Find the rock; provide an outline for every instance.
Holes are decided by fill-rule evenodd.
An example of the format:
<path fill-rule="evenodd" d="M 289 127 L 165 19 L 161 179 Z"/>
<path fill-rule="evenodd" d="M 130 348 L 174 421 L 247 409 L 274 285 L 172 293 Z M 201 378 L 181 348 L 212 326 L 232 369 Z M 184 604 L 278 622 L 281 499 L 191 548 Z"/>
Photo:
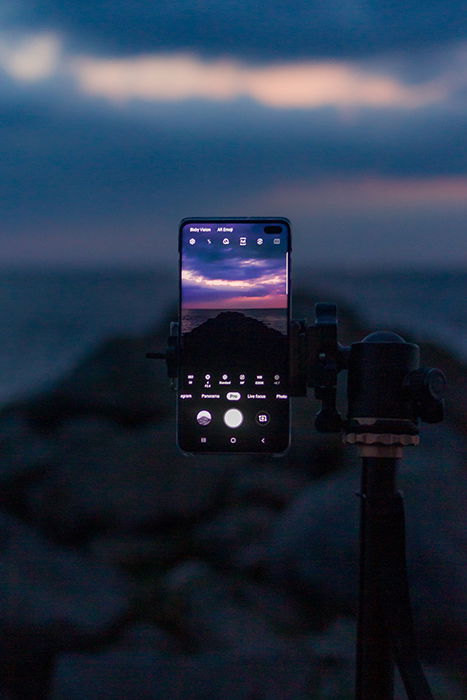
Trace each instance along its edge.
<path fill-rule="evenodd" d="M 104 633 L 123 617 L 128 607 L 126 580 L 112 569 L 75 552 L 57 547 L 11 516 L 0 512 L 0 576 L 2 580 L 1 591 L 0 625 L 46 628 L 48 624 L 53 625 L 62 624 L 67 627 L 66 637 L 61 640 L 65 645 L 70 641 L 70 634 L 78 639 L 91 639 Z"/>
<path fill-rule="evenodd" d="M 119 534 L 104 534 L 94 539 L 89 545 L 89 551 L 96 559 L 114 567 L 118 567 L 135 575 L 150 568 L 163 568 L 172 565 L 184 555 L 186 555 L 187 545 L 183 532 L 166 532 L 162 534 L 147 535 Z"/>
<path fill-rule="evenodd" d="M 49 441 L 43 436 L 33 432 L 24 414 L 14 408 L 5 411 L 0 416 L 0 483 L 3 485 L 10 480 L 22 479 L 26 476 L 40 475 L 50 465 L 51 457 L 51 447 Z"/>
<path fill-rule="evenodd" d="M 128 594 L 126 581 L 111 569 L 74 552 L 57 547 L 11 516 L 0 512 L 0 676 L 6 678 L 7 690 L 13 690 L 22 698 L 41 698 L 52 656 L 59 651 L 79 649 L 106 639 L 118 626 L 128 613 Z"/>
<path fill-rule="evenodd" d="M 232 502 L 236 502 L 278 509 L 282 508 L 294 499 L 309 482 L 304 474 L 285 467 L 278 467 L 268 462 L 261 468 L 253 466 L 240 472 L 233 485 L 230 495 Z"/>
<path fill-rule="evenodd" d="M 243 371 L 246 356 L 248 360 L 248 371 L 255 372 L 273 373 L 283 366 L 287 350 L 287 338 L 283 333 L 244 313 L 235 311 L 222 311 L 215 318 L 210 318 L 183 335 L 183 352 L 187 367 L 191 367 L 196 371 L 208 366 L 211 371 L 222 371 L 225 366 L 225 358 L 228 358 L 229 371 Z M 216 342 L 211 342 L 214 337 Z"/>
<path fill-rule="evenodd" d="M 291 429 L 292 441 L 288 452 L 284 457 L 276 458 L 282 467 L 294 475 L 301 475 L 307 479 L 315 479 L 326 474 L 336 472 L 342 469 L 344 448 L 340 440 L 327 434 L 321 434 L 317 432 L 314 425 L 315 417 L 320 408 L 320 403 L 310 395 L 292 400 L 291 423 Z M 288 487 L 285 493 L 289 492 L 292 482 L 291 478 Z"/>
<path fill-rule="evenodd" d="M 165 366 L 162 362 L 149 361 L 144 355 L 156 346 L 165 349 L 167 332 L 163 328 L 159 336 L 151 337 L 116 337 L 101 344 L 78 364 L 69 374 L 59 380 L 52 389 L 46 391 L 21 404 L 22 409 L 36 430 L 52 430 L 64 421 L 82 415 L 102 416 L 123 425 L 138 425 L 165 416 L 172 408 L 175 399 L 169 389 Z"/>
<path fill-rule="evenodd" d="M 97 419 L 70 422 L 56 433 L 54 447 L 54 468 L 29 492 L 28 509 L 29 516 L 53 533 L 58 533 L 66 540 L 94 537 L 99 532 L 116 530 L 121 533 L 137 530 L 157 530 L 161 523 L 195 519 L 208 510 L 216 503 L 221 489 L 225 488 L 229 469 L 227 462 L 208 461 L 202 457 L 187 458 L 177 450 L 174 439 L 174 426 L 172 421 L 130 430 L 126 430 Z"/>
<path fill-rule="evenodd" d="M 161 583 L 163 597 L 167 606 L 166 617 L 179 631 L 180 636 L 185 639 L 188 647 L 196 651 L 209 651 L 227 649 L 247 654 L 262 651 L 284 651 L 297 644 L 296 640 L 291 639 L 290 633 L 284 634 L 275 626 L 274 621 L 262 612 L 252 599 L 245 596 L 242 590 L 242 582 L 219 574 L 205 563 L 194 560 L 183 563 L 167 574 Z"/>
<path fill-rule="evenodd" d="M 306 583 L 306 594 L 327 599 L 332 598 L 334 603 L 345 603 L 350 610 L 355 609 L 356 602 L 358 555 L 358 502 L 354 494 L 358 489 L 358 472 L 348 471 L 308 486 L 298 498 L 277 520 L 266 555 L 268 567 L 273 580 L 279 580 L 302 591 Z"/>
<path fill-rule="evenodd" d="M 270 509 L 253 505 L 254 506 L 230 507 L 224 509 L 212 520 L 202 523 L 193 530 L 193 545 L 195 549 L 204 555 L 219 563 L 236 566 L 238 553 L 243 547 L 248 546 L 255 542 L 263 542 L 270 530 L 276 516 Z"/>
<path fill-rule="evenodd" d="M 131 624 L 123 633 L 112 648 L 113 650 L 150 651 L 156 651 L 164 653 L 175 653 L 181 651 L 176 639 L 166 631 L 161 628 L 149 623 L 140 622 Z"/>
<path fill-rule="evenodd" d="M 321 633 L 311 635 L 308 641 L 313 654 L 316 659 L 319 670 L 320 684 L 320 700 L 334 700 L 342 698 L 354 698 L 355 670 L 356 620 L 349 618 L 337 618 Z"/>
<path fill-rule="evenodd" d="M 236 597 L 246 607 L 252 610 L 269 624 L 276 634 L 287 636 L 290 641 L 295 640 L 299 645 L 312 627 L 313 629 L 315 614 L 313 602 L 308 600 L 308 604 L 298 600 L 289 593 L 276 587 L 261 582 L 246 580 L 243 577 L 236 582 Z"/>
<path fill-rule="evenodd" d="M 264 652 L 252 656 L 241 653 L 212 652 L 193 656 L 164 656 L 155 652 L 126 652 L 122 651 L 92 655 L 65 655 L 58 661 L 50 700 L 120 700 L 124 698 L 137 698 L 141 700 L 246 700 L 318 700 L 316 672 L 312 659 L 304 654 L 269 653 Z"/>
<path fill-rule="evenodd" d="M 405 493 L 407 525 L 408 566 L 416 625 L 424 652 L 437 663 L 452 663 L 455 654 L 465 642 L 467 631 L 465 612 L 467 608 L 467 572 L 463 558 L 466 542 L 464 519 L 466 495 L 463 439 L 445 426 L 430 426 L 423 429 L 421 447 L 407 449 L 400 471 L 400 483 Z M 358 500 L 353 493 L 359 489 L 359 466 L 356 457 L 354 469 L 309 486 L 292 506 L 279 517 L 268 550 L 268 568 L 272 577 L 288 585 L 292 582 L 299 588 L 336 609 L 355 611 L 357 598 L 358 538 Z"/>

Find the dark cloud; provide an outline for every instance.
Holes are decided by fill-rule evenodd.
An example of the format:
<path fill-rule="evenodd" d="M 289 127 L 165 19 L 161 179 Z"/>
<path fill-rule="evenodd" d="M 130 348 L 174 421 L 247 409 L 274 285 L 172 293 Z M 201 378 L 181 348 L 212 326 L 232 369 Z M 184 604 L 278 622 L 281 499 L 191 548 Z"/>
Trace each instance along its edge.
<path fill-rule="evenodd" d="M 462 146 L 467 136 L 463 112 L 430 110 L 382 113 L 362 110 L 350 121 L 343 120 L 332 108 L 310 112 L 271 110 L 249 102 L 209 104 L 199 102 L 159 105 L 151 109 L 123 108 L 79 102 L 55 103 L 28 101 L 23 96 L 19 103 L 12 99 L 2 110 L 3 137 L 0 170 L 4 199 L 16 217 L 26 216 L 27 211 L 18 211 L 18 202 L 27 202 L 29 212 L 49 207 L 58 215 L 70 211 L 89 216 L 131 207 L 146 207 L 148 202 L 178 200 L 182 195 L 194 200 L 202 193 L 223 198 L 234 188 L 236 194 L 267 188 L 292 176 L 294 180 L 374 173 L 389 175 L 420 176 L 467 173 L 467 164 Z"/>
<path fill-rule="evenodd" d="M 226 55 L 258 60 L 263 60 L 310 56 L 359 56 L 386 51 L 429 48 L 441 43 L 465 37 L 467 28 L 466 4 L 460 0 L 356 0 L 294 0 L 280 0 L 239 2 L 235 0 L 186 0 L 158 2 L 152 0 L 43 0 L 39 3 L 32 0 L 22 0 L 18 5 L 17 17 L 8 19 L 10 26 L 58 30 L 65 33 L 74 47 L 118 55 L 154 51 L 195 51 L 207 56 Z"/>
<path fill-rule="evenodd" d="M 425 213 L 365 212 L 366 201 L 360 213 L 338 210 L 326 213 L 274 200 L 274 187 L 285 184 L 374 175 L 396 177 L 429 177 L 467 173 L 467 164 L 462 146 L 465 142 L 465 122 L 462 112 L 444 110 L 380 113 L 361 111 L 348 123 L 330 108 L 312 112 L 271 110 L 251 102 L 212 104 L 197 102 L 123 108 L 43 94 L 40 98 L 11 93 L 0 117 L 4 125 L 0 157 L 2 216 L 0 231 L 3 259 L 70 259 L 79 254 L 81 260 L 175 260 L 177 223 L 183 216 L 288 215 L 298 227 L 302 258 L 355 260 L 381 257 L 386 240 L 386 256 L 404 256 L 407 245 L 413 245 L 421 257 L 436 260 L 441 250 L 452 256 L 443 240 L 462 241 L 456 232 L 465 231 L 465 211 L 435 214 L 429 207 Z M 255 197 L 263 192 L 261 210 L 255 204 Z M 374 241 L 374 231 L 381 232 L 382 239 Z"/>

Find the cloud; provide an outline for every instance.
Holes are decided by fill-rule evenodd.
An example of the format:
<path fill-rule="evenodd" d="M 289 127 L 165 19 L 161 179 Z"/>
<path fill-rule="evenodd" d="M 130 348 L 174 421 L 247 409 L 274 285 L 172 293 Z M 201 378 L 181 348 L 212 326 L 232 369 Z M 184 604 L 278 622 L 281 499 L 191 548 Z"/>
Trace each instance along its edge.
<path fill-rule="evenodd" d="M 231 100 L 248 97 L 269 107 L 280 108 L 307 108 L 314 109 L 325 106 L 338 107 L 414 108 L 442 100 L 446 95 L 443 85 L 434 81 L 418 85 L 408 85 L 395 76 L 373 72 L 350 62 L 302 62 L 275 64 L 258 67 L 225 60 L 208 61 L 189 55 L 155 55 L 118 59 L 81 58 L 74 61 L 71 67 L 84 94 L 102 97 L 117 102 L 137 99 L 148 101 L 175 101 L 187 99 Z"/>
<path fill-rule="evenodd" d="M 230 103 L 246 98 L 269 108 L 282 109 L 317 109 L 329 106 L 344 112 L 362 108 L 411 110 L 448 101 L 465 90 L 467 83 L 466 53 L 467 44 L 460 44 L 445 53 L 416 81 L 408 78 L 413 67 L 411 60 L 349 61 L 327 60 L 275 62 L 260 65 L 224 59 L 208 60 L 193 54 L 167 54 L 157 53 L 119 58 L 75 54 L 63 48 L 63 40 L 58 34 L 48 33 L 25 36 L 0 37 L 0 68 L 11 78 L 21 83 L 57 78 L 62 90 L 79 93 L 86 98 L 99 98 L 113 104 L 141 102 L 150 103 L 178 102 L 193 100 Z"/>
<path fill-rule="evenodd" d="M 33 82 L 51 77 L 57 73 L 60 58 L 61 42 L 57 35 L 50 33 L 12 38 L 0 37 L 0 68 L 13 79 L 22 82 Z"/>
<path fill-rule="evenodd" d="M 455 176 L 413 177 L 356 176 L 352 178 L 330 179 L 319 182 L 287 182 L 276 185 L 256 199 L 257 206 L 261 206 L 261 196 L 266 201 L 277 202 L 278 207 L 285 206 L 306 211 L 324 211 L 337 209 L 359 211 L 382 209 L 405 209 L 425 207 L 451 210 L 455 207 L 467 209 L 467 175 Z"/>
<path fill-rule="evenodd" d="M 188 269 L 184 269 L 182 273 L 182 281 L 198 286 L 223 290 L 228 290 L 231 288 L 240 288 L 246 290 L 259 287 L 270 287 L 276 285 L 285 285 L 285 279 L 284 275 L 276 274 L 265 275 L 242 280 L 234 279 L 213 278 L 207 277 L 201 273 Z"/>

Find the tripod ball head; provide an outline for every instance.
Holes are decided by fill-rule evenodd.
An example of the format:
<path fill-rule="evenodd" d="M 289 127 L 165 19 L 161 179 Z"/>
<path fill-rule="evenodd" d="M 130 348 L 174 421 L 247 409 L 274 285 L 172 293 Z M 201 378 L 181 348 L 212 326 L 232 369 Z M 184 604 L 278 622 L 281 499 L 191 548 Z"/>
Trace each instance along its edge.
<path fill-rule="evenodd" d="M 348 417 L 350 421 L 360 418 L 395 419 L 412 421 L 416 419 L 413 403 L 409 394 L 403 390 L 404 381 L 407 375 L 419 367 L 419 349 L 417 345 L 405 342 L 403 338 L 395 333 L 383 331 L 378 331 L 367 336 L 360 342 L 351 344 L 348 367 Z"/>
<path fill-rule="evenodd" d="M 401 455 L 402 447 L 419 443 L 419 419 L 431 423 L 443 420 L 443 398 L 446 381 L 444 375 L 440 370 L 432 368 L 420 368 L 420 354 L 418 345 L 406 342 L 398 333 L 379 331 L 369 335 L 360 342 L 351 345 L 348 366 L 348 419 L 346 425 L 346 442 L 358 445 L 363 455 L 370 456 L 386 454 Z"/>

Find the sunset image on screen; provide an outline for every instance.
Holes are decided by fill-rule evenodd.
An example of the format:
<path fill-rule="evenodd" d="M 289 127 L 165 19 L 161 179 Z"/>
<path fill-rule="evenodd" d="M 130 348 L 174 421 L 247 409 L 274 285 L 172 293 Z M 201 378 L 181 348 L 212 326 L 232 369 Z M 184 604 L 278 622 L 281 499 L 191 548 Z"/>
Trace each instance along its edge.
<path fill-rule="evenodd" d="M 263 247 L 259 251 L 245 248 L 234 252 L 231 248 L 209 250 L 204 246 L 185 254 L 183 262 L 182 273 L 182 304 L 184 309 L 216 309 L 287 308 L 286 285 L 286 258 L 283 250 Z"/>
<path fill-rule="evenodd" d="M 200 236 L 195 238 L 185 235 L 183 246 L 181 278 L 182 282 L 182 332 L 187 333 L 207 320 L 227 311 L 241 312 L 284 334 L 287 330 L 287 239 L 260 238 L 255 230 L 246 228 L 230 236 L 228 245 L 224 244 L 222 236 Z M 244 243 L 240 246 L 240 234 Z"/>

